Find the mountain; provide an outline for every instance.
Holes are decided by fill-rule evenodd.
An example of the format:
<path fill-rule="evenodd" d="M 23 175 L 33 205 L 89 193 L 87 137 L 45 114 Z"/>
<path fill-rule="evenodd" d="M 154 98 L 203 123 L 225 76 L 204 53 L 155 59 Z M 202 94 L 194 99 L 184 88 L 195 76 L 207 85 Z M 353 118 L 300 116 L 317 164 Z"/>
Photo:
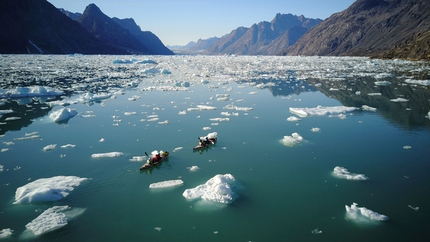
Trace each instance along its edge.
<path fill-rule="evenodd" d="M 192 51 L 201 51 L 205 50 L 210 47 L 213 43 L 219 40 L 221 38 L 215 37 L 211 37 L 213 38 L 204 39 L 200 39 L 196 42 L 190 46 L 187 45 L 188 49 Z"/>
<path fill-rule="evenodd" d="M 207 54 L 227 54 L 250 55 L 274 55 L 279 53 L 283 49 L 293 44 L 307 31 L 322 21 L 319 19 L 312 19 L 306 18 L 302 15 L 298 16 L 290 14 L 280 14 L 279 12 L 271 22 L 263 21 L 257 24 L 253 24 L 250 28 L 240 27 L 234 30 L 228 35 L 221 38 L 210 46 L 206 51 Z"/>
<path fill-rule="evenodd" d="M 70 12 L 62 8 L 58 8 L 59 12 L 60 11 L 67 16 L 73 20 L 75 20 L 76 21 L 80 16 L 81 18 L 82 14 L 77 12 L 75 13 Z"/>
<path fill-rule="evenodd" d="M 396 58 L 397 54 L 414 49 L 410 43 L 419 44 L 421 47 L 415 49 L 415 55 L 404 53 L 401 56 L 407 56 L 411 59 L 420 59 L 420 50 L 426 50 L 428 59 L 429 44 L 430 40 L 427 32 L 430 31 L 430 5 L 427 0 L 357 0 L 347 9 L 339 13 L 334 14 L 312 29 L 302 36 L 294 45 L 287 48 L 280 53 L 283 55 L 302 55 L 341 56 L 353 55 L 358 56 L 375 56 L 373 57 L 389 56 Z"/>
<path fill-rule="evenodd" d="M 132 34 L 126 29 L 112 19 L 106 15 L 94 4 L 89 4 L 86 8 L 81 17 L 76 20 L 89 32 L 93 34 L 96 38 L 105 43 L 111 46 L 114 46 L 127 52 L 131 54 L 153 54 L 154 52 L 150 50 L 142 43 Z"/>
<path fill-rule="evenodd" d="M 126 52 L 117 48 L 107 45 L 96 38 L 82 27 L 80 24 L 72 20 L 63 14 L 51 4 L 45 0 L 2 0 L 0 11 L 0 53 L 7 54 L 68 54 L 72 53 L 93 54 L 126 54 Z"/>
<path fill-rule="evenodd" d="M 174 53 L 164 45 L 161 41 L 156 35 L 149 31 L 142 31 L 141 29 L 135 22 L 132 18 L 123 19 L 119 19 L 114 17 L 113 20 L 124 28 L 126 29 L 132 34 L 142 43 L 150 50 L 155 54 L 160 55 L 173 55 Z"/>

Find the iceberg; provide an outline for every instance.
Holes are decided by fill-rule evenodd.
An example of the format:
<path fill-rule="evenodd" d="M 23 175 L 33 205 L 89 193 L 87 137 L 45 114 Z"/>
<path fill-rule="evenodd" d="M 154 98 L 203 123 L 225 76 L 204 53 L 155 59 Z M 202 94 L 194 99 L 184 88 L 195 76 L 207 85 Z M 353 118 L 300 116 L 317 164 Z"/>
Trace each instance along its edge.
<path fill-rule="evenodd" d="M 368 223 L 374 221 L 387 221 L 389 218 L 385 215 L 383 215 L 368 209 L 364 207 L 357 207 L 358 203 L 354 203 L 350 206 L 345 205 L 347 218 L 360 222 Z"/>
<path fill-rule="evenodd" d="M 333 174 L 337 176 L 337 177 L 344 178 L 350 180 L 367 180 L 370 179 L 363 174 L 360 174 L 350 173 L 346 168 L 338 166 L 337 165 L 334 169 Z"/>
<path fill-rule="evenodd" d="M 296 114 L 301 117 L 305 117 L 309 115 L 318 116 L 323 116 L 331 114 L 342 114 L 347 112 L 351 112 L 360 109 L 355 107 L 338 106 L 328 107 L 320 106 L 320 105 L 314 108 L 289 108 L 290 112 Z"/>
<path fill-rule="evenodd" d="M 34 235 L 38 236 L 52 231 L 63 227 L 68 224 L 68 220 L 72 219 L 82 214 L 86 209 L 78 208 L 72 209 L 66 205 L 64 206 L 55 206 L 50 208 L 46 210 L 42 213 L 35 219 L 26 225 L 26 228 L 31 231 Z"/>
<path fill-rule="evenodd" d="M 56 201 L 60 200 L 68 195 L 72 191 L 74 186 L 78 186 L 84 181 L 89 178 L 82 178 L 74 176 L 57 176 L 49 178 L 42 178 L 34 181 L 16 189 L 15 200 L 14 204 L 39 202 Z"/>
<path fill-rule="evenodd" d="M 223 175 L 219 174 L 208 180 L 205 184 L 198 185 L 196 188 L 187 189 L 183 192 L 183 196 L 187 199 L 192 200 L 200 198 L 207 201 L 224 204 L 230 204 L 239 196 L 235 193 L 233 183 L 235 182 L 235 178 L 230 174 Z"/>
<path fill-rule="evenodd" d="M 92 158 L 111 158 L 123 156 L 123 153 L 121 152 L 109 152 L 105 153 L 96 153 L 91 155 Z"/>
<path fill-rule="evenodd" d="M 6 229 L 4 229 L 0 230 L 0 239 L 4 239 L 9 238 L 12 234 L 13 232 L 14 231 L 9 228 Z"/>
<path fill-rule="evenodd" d="M 55 122 L 65 122 L 77 115 L 77 111 L 69 108 L 63 108 L 61 109 L 53 112 L 48 116 Z"/>
<path fill-rule="evenodd" d="M 43 151 L 46 151 L 44 152 L 52 150 L 56 148 L 57 144 L 52 144 L 45 146 L 43 149 Z"/>
<path fill-rule="evenodd" d="M 294 134 L 293 132 L 291 136 L 284 136 L 282 140 L 279 141 L 286 146 L 291 147 L 292 147 L 301 143 L 302 143 L 303 139 L 302 135 L 301 137 L 296 131 Z"/>

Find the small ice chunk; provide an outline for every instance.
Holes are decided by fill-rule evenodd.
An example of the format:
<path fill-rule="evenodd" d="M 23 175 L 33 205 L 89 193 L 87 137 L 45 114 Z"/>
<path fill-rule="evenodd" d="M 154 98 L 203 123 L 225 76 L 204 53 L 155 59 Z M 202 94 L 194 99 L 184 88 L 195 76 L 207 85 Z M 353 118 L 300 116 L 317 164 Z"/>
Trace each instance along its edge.
<path fill-rule="evenodd" d="M 183 149 L 183 147 L 178 147 L 174 149 L 173 152 L 175 152 Z"/>
<path fill-rule="evenodd" d="M 189 169 L 191 171 L 195 171 L 199 170 L 199 167 L 197 166 L 190 166 L 192 167 L 187 167 L 187 169 Z"/>
<path fill-rule="evenodd" d="M 403 98 L 399 98 L 401 97 L 394 99 L 390 99 L 390 101 L 395 102 L 407 102 L 410 100 Z"/>
<path fill-rule="evenodd" d="M 134 162 L 139 162 L 147 160 L 148 157 L 146 156 L 134 156 L 130 159 L 128 160 Z"/>
<path fill-rule="evenodd" d="M 356 110 L 359 109 L 354 107 L 338 106 L 327 107 L 321 106 L 320 105 L 314 108 L 289 108 L 290 112 L 296 114 L 301 117 L 305 117 L 309 115 L 319 116 L 330 115 L 339 114 L 343 114 L 347 112 L 351 112 Z"/>
<path fill-rule="evenodd" d="M 39 202 L 52 201 L 56 201 L 60 200 L 68 195 L 70 191 L 72 191 L 74 186 L 78 186 L 84 181 L 88 178 L 82 178 L 74 176 L 57 176 L 49 178 L 43 178 L 36 180 L 16 189 L 15 200 L 14 204 L 25 203 Z"/>
<path fill-rule="evenodd" d="M 0 239 L 4 239 L 9 238 L 12 234 L 13 232 L 14 231 L 9 228 L 7 228 L 5 229 L 0 230 Z"/>
<path fill-rule="evenodd" d="M 367 111 L 369 111 L 376 112 L 377 108 L 374 108 L 366 105 L 362 105 L 362 110 Z"/>
<path fill-rule="evenodd" d="M 67 145 L 62 145 L 61 148 L 75 148 L 76 146 L 77 145 L 69 144 L 65 144 Z"/>
<path fill-rule="evenodd" d="M 52 150 L 56 148 L 57 144 L 52 144 L 45 146 L 43 149 L 43 151 L 46 151 L 44 152 Z"/>
<path fill-rule="evenodd" d="M 98 141 L 100 142 L 104 142 L 105 140 L 106 139 L 102 138 Z"/>
<path fill-rule="evenodd" d="M 402 149 L 411 149 L 413 147 L 406 145 L 402 147 L 404 148 Z"/>
<path fill-rule="evenodd" d="M 295 116 L 291 116 L 287 118 L 287 121 L 293 122 L 296 121 L 300 121 L 301 119 Z"/>
<path fill-rule="evenodd" d="M 91 155 L 92 158 L 111 158 L 123 156 L 123 153 L 121 152 L 109 152 L 105 153 L 96 153 Z"/>
<path fill-rule="evenodd" d="M 320 128 L 316 127 L 314 127 L 310 130 L 313 132 L 320 132 Z"/>
<path fill-rule="evenodd" d="M 149 187 L 150 188 L 166 188 L 176 186 L 182 185 L 183 183 L 183 181 L 179 179 L 177 180 L 170 180 L 154 183 L 150 184 Z"/>
<path fill-rule="evenodd" d="M 223 175 L 219 174 L 208 180 L 205 184 L 198 185 L 196 188 L 186 189 L 183 193 L 184 197 L 191 200 L 200 198 L 206 201 L 225 204 L 230 204 L 239 196 L 235 193 L 233 183 L 235 182 L 235 178 L 230 174 Z"/>
<path fill-rule="evenodd" d="M 419 207 L 414 207 L 410 205 L 407 206 L 415 211 L 418 211 L 419 209 Z"/>
<path fill-rule="evenodd" d="M 69 108 L 63 108 L 61 109 L 53 112 L 48 116 L 55 122 L 65 122 L 77 115 L 79 113 L 75 110 L 73 110 Z"/>
<path fill-rule="evenodd" d="M 363 174 L 360 174 L 350 173 L 346 168 L 338 166 L 337 165 L 334 169 L 333 174 L 337 176 L 337 177 L 344 178 L 350 180 L 367 180 L 370 179 Z"/>
<path fill-rule="evenodd" d="M 354 203 L 350 206 L 345 205 L 347 216 L 349 218 L 354 220 L 358 222 L 363 222 L 382 221 L 387 221 L 389 218 L 385 215 L 383 215 L 368 209 L 364 207 L 357 207 L 358 203 Z"/>
<path fill-rule="evenodd" d="M 286 146 L 291 147 L 299 144 L 302 143 L 303 139 L 303 137 L 299 135 L 296 131 L 294 134 L 293 132 L 291 136 L 284 136 L 282 140 L 279 141 Z"/>
<path fill-rule="evenodd" d="M 313 235 L 314 234 L 320 234 L 323 232 L 317 228 L 318 229 L 315 229 L 311 231 Z"/>

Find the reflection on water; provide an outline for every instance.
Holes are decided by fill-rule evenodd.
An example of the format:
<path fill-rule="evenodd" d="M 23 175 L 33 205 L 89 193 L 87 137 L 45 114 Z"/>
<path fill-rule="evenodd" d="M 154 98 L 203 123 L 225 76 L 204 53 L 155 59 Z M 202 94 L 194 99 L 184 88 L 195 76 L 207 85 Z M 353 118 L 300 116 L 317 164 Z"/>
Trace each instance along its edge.
<path fill-rule="evenodd" d="M 315 86 L 321 92 L 327 96 L 337 99 L 345 106 L 358 107 L 365 105 L 378 109 L 376 111 L 389 120 L 394 122 L 408 129 L 423 126 L 430 127 L 430 119 L 427 117 L 430 110 L 430 88 L 427 86 L 414 85 L 408 84 L 394 77 L 387 77 L 382 80 L 371 77 L 361 77 L 361 78 L 337 80 L 335 81 L 327 81 L 315 79 L 309 79 L 308 82 Z M 383 83 L 378 85 L 379 81 Z"/>

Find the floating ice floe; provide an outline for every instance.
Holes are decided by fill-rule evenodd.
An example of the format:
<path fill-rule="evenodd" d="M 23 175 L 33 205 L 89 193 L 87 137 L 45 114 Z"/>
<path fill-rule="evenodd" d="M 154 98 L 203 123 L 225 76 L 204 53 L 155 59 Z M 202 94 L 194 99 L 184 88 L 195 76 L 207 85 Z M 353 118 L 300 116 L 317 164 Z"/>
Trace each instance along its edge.
<path fill-rule="evenodd" d="M 314 234 L 320 234 L 323 232 L 317 228 L 317 229 L 312 230 L 311 233 Z"/>
<path fill-rule="evenodd" d="M 84 94 L 78 98 L 78 100 L 84 103 L 91 102 L 96 102 L 107 99 L 112 97 L 112 94 L 108 93 L 102 93 L 96 94 L 90 93 L 86 93 Z"/>
<path fill-rule="evenodd" d="M 384 86 L 389 85 L 392 83 L 388 81 L 375 81 L 375 83 L 374 81 L 375 85 L 380 86 Z"/>
<path fill-rule="evenodd" d="M 0 89 L 0 99 L 3 98 L 16 98 L 31 97 L 52 96 L 60 96 L 64 94 L 64 92 L 58 90 L 50 87 L 38 86 L 33 86 L 29 87 L 17 87 L 13 89 L 8 90 Z"/>
<path fill-rule="evenodd" d="M 310 130 L 313 132 L 320 132 L 321 131 L 320 128 L 316 127 L 314 127 Z"/>
<path fill-rule="evenodd" d="M 320 105 L 314 108 L 289 108 L 290 112 L 294 113 L 300 117 L 305 117 L 309 115 L 320 116 L 322 116 L 332 114 L 343 114 L 347 112 L 351 112 L 359 109 L 355 107 L 338 106 L 328 107 L 320 106 Z"/>
<path fill-rule="evenodd" d="M 52 150 L 56 148 L 57 144 L 52 144 L 45 146 L 43 149 L 43 151 L 46 151 L 44 152 Z"/>
<path fill-rule="evenodd" d="M 134 156 L 130 159 L 128 160 L 132 162 L 137 162 L 146 161 L 148 157 L 146 156 Z"/>
<path fill-rule="evenodd" d="M 411 84 L 415 84 L 427 86 L 430 86 L 430 80 L 416 80 L 408 79 L 406 80 L 405 81 L 405 82 Z"/>
<path fill-rule="evenodd" d="M 150 184 L 149 187 L 150 188 L 165 188 L 177 186 L 182 185 L 184 182 L 182 180 L 178 179 L 176 180 L 170 180 L 154 183 Z"/>
<path fill-rule="evenodd" d="M 296 131 L 294 134 L 293 132 L 291 136 L 284 136 L 282 140 L 279 141 L 286 146 L 291 147 L 292 147 L 301 143 L 302 143 L 303 139 L 302 135 L 301 137 Z"/>
<path fill-rule="evenodd" d="M 350 173 L 346 168 L 338 166 L 337 165 L 334 169 L 333 174 L 337 176 L 337 177 L 344 178 L 350 180 L 367 180 L 370 179 L 363 174 L 360 174 Z"/>
<path fill-rule="evenodd" d="M 178 147 L 174 149 L 173 152 L 175 152 L 183 149 L 183 147 Z"/>
<path fill-rule="evenodd" d="M 92 158 L 111 158 L 123 156 L 123 153 L 121 152 L 109 152 L 105 153 L 96 153 L 91 155 Z"/>
<path fill-rule="evenodd" d="M 34 235 L 38 236 L 63 227 L 68 224 L 68 220 L 72 219 L 82 214 L 86 210 L 79 208 L 75 209 L 71 209 L 69 206 L 65 205 L 66 206 L 55 206 L 50 208 L 46 210 L 35 219 L 26 225 L 27 229 L 31 230 Z"/>
<path fill-rule="evenodd" d="M 77 115 L 79 113 L 75 110 L 73 110 L 69 108 L 63 108 L 61 109 L 53 112 L 48 116 L 55 122 L 65 122 Z"/>
<path fill-rule="evenodd" d="M 187 169 L 189 169 L 191 171 L 196 171 L 200 169 L 198 166 L 190 166 L 192 167 L 187 167 Z"/>
<path fill-rule="evenodd" d="M 407 206 L 415 211 L 418 211 L 419 209 L 419 207 L 414 207 L 410 205 Z"/>
<path fill-rule="evenodd" d="M 377 108 L 374 108 L 366 105 L 362 105 L 362 110 L 365 111 L 369 111 L 376 112 Z"/>
<path fill-rule="evenodd" d="M 88 178 L 82 178 L 74 176 L 57 176 L 49 178 L 43 178 L 36 180 L 16 189 L 15 200 L 14 204 L 38 202 L 57 201 L 69 195 L 68 193 L 72 191 L 74 186 L 78 186 L 84 181 Z"/>
<path fill-rule="evenodd" d="M 9 228 L 4 229 L 0 230 L 0 239 L 6 239 L 10 237 L 11 237 L 11 236 L 13 232 L 14 231 Z"/>
<path fill-rule="evenodd" d="M 358 203 L 354 203 L 350 206 L 345 205 L 347 218 L 351 219 L 357 222 L 362 222 L 367 223 L 365 222 L 380 221 L 387 221 L 389 218 L 385 215 L 383 215 L 368 209 L 364 207 L 357 207 Z"/>
<path fill-rule="evenodd" d="M 410 100 L 403 98 L 399 98 L 401 97 L 394 99 L 390 99 L 390 101 L 395 102 L 407 102 Z"/>
<path fill-rule="evenodd" d="M 188 108 L 187 111 L 196 111 L 211 110 L 216 110 L 217 108 L 213 106 L 203 105 L 196 105 L 196 108 Z"/>
<path fill-rule="evenodd" d="M 229 204 L 233 202 L 238 196 L 234 190 L 234 186 L 235 178 L 231 174 L 227 174 L 223 175 L 219 174 L 208 180 L 205 184 L 199 185 L 195 188 L 187 189 L 183 192 L 183 196 L 187 199 L 192 200 L 200 198 L 206 201 L 224 204 Z"/>
<path fill-rule="evenodd" d="M 64 145 L 60 146 L 60 147 L 65 149 L 70 148 L 74 148 L 77 146 L 72 144 L 71 144 L 68 144 Z"/>
<path fill-rule="evenodd" d="M 212 121 L 221 122 L 228 121 L 231 119 L 227 118 L 211 118 L 208 120 Z"/>
<path fill-rule="evenodd" d="M 301 119 L 295 116 L 291 116 L 287 118 L 287 121 L 294 122 L 302 120 Z"/>

